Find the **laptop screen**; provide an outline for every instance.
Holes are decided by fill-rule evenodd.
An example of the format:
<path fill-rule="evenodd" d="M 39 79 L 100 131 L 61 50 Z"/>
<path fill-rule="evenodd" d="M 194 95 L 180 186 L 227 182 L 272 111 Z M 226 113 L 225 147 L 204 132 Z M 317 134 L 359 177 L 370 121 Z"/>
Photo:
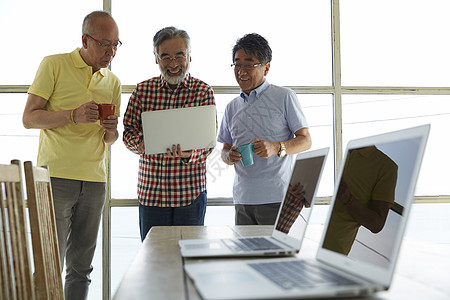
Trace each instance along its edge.
<path fill-rule="evenodd" d="M 303 237 L 311 212 L 311 206 L 316 194 L 328 152 L 328 148 L 299 154 L 295 163 L 288 189 L 276 222 L 275 230 L 297 239 Z"/>
<path fill-rule="evenodd" d="M 349 143 L 342 163 L 341 170 L 332 208 L 322 245 L 323 248 L 348 256 L 352 261 L 359 261 L 385 269 L 390 268 L 396 257 L 399 243 L 403 235 L 407 212 L 414 199 L 414 190 L 428 132 L 410 130 L 403 135 L 399 133 L 392 133 Z"/>

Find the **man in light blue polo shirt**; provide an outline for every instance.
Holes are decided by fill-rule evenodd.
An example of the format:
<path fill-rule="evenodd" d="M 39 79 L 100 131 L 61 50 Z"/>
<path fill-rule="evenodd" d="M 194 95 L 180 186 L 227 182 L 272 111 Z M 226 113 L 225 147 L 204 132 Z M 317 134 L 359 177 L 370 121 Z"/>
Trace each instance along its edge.
<path fill-rule="evenodd" d="M 236 225 L 273 225 L 275 221 L 280 205 L 288 186 L 295 159 L 295 154 L 307 150 L 311 147 L 311 140 L 306 119 L 302 111 L 300 104 L 294 91 L 290 89 L 269 84 L 265 77 L 268 73 L 272 56 L 272 51 L 266 39 L 254 32 L 239 39 L 233 49 L 233 65 L 236 79 L 241 89 L 240 96 L 233 100 L 227 105 L 218 135 L 218 141 L 223 143 L 222 158 L 225 163 L 235 166 L 236 173 L 233 188 L 233 195 L 235 206 L 235 219 Z M 244 166 L 241 162 L 241 154 L 236 151 L 236 146 L 245 144 L 254 142 L 254 165 Z"/>

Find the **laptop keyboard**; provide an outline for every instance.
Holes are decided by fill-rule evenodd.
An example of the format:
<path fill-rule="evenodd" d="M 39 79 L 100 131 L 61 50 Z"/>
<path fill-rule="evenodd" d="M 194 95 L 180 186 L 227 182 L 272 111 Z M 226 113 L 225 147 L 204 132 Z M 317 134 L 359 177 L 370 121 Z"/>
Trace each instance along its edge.
<path fill-rule="evenodd" d="M 263 237 L 250 237 L 252 238 L 247 238 L 224 240 L 225 244 L 232 249 L 239 251 L 262 250 L 272 250 L 281 249 L 281 247 Z"/>
<path fill-rule="evenodd" d="M 356 282 L 335 273 L 329 270 L 307 261 L 299 260 L 281 261 L 266 263 L 249 263 L 248 265 L 282 288 L 287 290 L 294 288 L 306 288 L 332 286 L 336 286 L 356 284 Z"/>

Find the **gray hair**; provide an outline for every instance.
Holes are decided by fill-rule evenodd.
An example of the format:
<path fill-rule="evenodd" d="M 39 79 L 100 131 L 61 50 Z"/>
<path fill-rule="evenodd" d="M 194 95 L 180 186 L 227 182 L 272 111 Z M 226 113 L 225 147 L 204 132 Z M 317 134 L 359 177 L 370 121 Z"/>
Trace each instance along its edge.
<path fill-rule="evenodd" d="M 158 48 L 164 41 L 180 37 L 184 39 L 186 43 L 187 47 L 187 54 L 190 53 L 190 38 L 188 34 L 185 30 L 182 30 L 172 26 L 168 27 L 166 27 L 158 31 L 155 35 L 153 39 L 153 43 L 154 51 L 155 54 L 159 54 L 158 52 Z"/>
<path fill-rule="evenodd" d="M 237 50 L 242 50 L 246 53 L 254 56 L 263 64 L 265 64 L 272 61 L 272 51 L 267 40 L 259 34 L 255 33 L 250 34 L 245 34 L 242 38 L 238 39 L 232 51 L 232 61 L 234 62 L 235 57 Z"/>
<path fill-rule="evenodd" d="M 112 19 L 112 15 L 109 12 L 100 10 L 98 11 L 94 11 L 88 14 L 84 19 L 84 20 L 82 24 L 82 34 L 86 34 L 90 35 L 94 34 L 92 31 L 93 26 L 97 18 L 104 17 L 108 17 Z"/>

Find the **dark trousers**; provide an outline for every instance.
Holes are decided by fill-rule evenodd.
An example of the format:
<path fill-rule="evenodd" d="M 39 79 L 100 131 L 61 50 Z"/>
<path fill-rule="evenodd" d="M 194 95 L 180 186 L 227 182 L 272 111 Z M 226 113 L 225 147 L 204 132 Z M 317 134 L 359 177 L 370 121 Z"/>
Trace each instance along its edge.
<path fill-rule="evenodd" d="M 172 226 L 195 225 L 204 225 L 204 221 L 207 202 L 207 195 L 205 190 L 191 203 L 191 205 L 179 207 L 167 207 L 145 206 L 139 203 L 139 221 L 141 238 L 142 242 L 152 226 Z"/>
<path fill-rule="evenodd" d="M 249 205 L 235 204 L 235 225 L 274 225 L 281 203 L 269 203 L 271 204 Z"/>

